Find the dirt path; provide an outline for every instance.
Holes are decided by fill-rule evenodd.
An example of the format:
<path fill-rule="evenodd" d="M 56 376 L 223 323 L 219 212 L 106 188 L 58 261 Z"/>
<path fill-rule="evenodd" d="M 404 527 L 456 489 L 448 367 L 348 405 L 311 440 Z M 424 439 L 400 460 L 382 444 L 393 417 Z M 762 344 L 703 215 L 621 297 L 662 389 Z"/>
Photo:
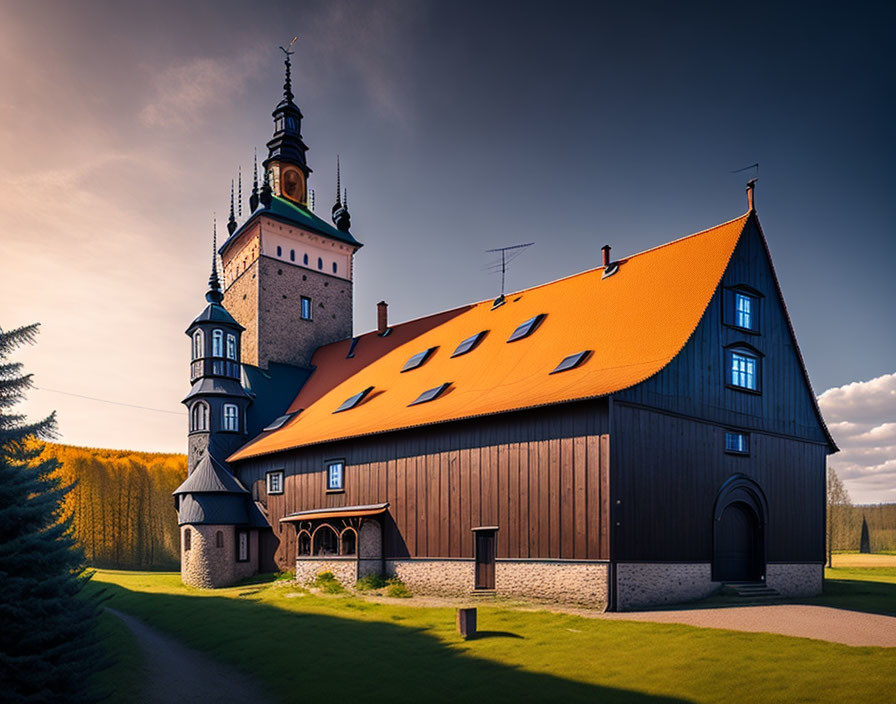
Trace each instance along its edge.
<path fill-rule="evenodd" d="M 600 618 L 682 624 L 700 627 L 717 628 L 753 632 L 762 632 L 817 639 L 854 646 L 896 647 L 896 617 L 843 610 L 820 606 L 800 605 L 770 605 L 762 606 L 643 612 L 613 613 L 602 614 Z"/>
<path fill-rule="evenodd" d="M 142 700 L 143 704 L 267 704 L 272 700 L 258 684 L 233 669 L 183 645 L 174 639 L 148 626 L 136 617 L 107 607 L 107 611 L 121 620 L 132 632 L 142 647 L 144 654 L 144 672 L 147 688 Z"/>

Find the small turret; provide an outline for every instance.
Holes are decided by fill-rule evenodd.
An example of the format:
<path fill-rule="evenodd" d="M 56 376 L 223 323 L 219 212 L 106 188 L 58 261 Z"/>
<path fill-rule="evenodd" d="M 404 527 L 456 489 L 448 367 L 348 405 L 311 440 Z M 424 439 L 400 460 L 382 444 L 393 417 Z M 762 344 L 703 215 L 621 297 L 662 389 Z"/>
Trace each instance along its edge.
<path fill-rule="evenodd" d="M 351 219 L 347 204 L 347 190 L 346 188 L 344 200 L 340 198 L 341 182 L 341 170 L 339 158 L 337 154 L 337 171 L 336 200 L 331 212 L 332 220 L 337 229 L 343 232 L 348 232 L 351 225 Z"/>

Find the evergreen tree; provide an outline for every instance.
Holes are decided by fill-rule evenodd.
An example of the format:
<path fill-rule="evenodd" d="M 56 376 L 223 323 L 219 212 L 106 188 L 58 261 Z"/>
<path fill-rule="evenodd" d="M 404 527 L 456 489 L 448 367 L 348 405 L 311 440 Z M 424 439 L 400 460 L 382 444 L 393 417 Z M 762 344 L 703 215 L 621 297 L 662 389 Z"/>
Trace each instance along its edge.
<path fill-rule="evenodd" d="M 7 361 L 11 352 L 25 343 L 34 343 L 38 326 L 32 325 L 0 332 L 0 625 L 0 702 L 86 702 L 88 681 L 98 656 L 95 623 L 98 608 L 97 601 L 77 596 L 90 576 L 85 572 L 83 552 L 77 547 L 68 521 L 60 518 L 61 501 L 71 488 L 52 475 L 59 465 L 54 459 L 40 459 L 40 440 L 53 436 L 55 415 L 30 424 L 23 415 L 12 412 L 31 385 L 31 375 L 23 375 L 21 364 Z"/>

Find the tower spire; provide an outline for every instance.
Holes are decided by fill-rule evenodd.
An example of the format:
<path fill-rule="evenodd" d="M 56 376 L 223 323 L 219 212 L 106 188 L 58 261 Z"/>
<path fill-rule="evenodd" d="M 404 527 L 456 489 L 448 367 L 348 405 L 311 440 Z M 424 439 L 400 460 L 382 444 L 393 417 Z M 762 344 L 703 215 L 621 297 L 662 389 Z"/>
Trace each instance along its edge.
<path fill-rule="evenodd" d="M 284 102 L 291 104 L 294 100 L 294 96 L 291 87 L 291 57 L 294 52 L 291 50 L 297 39 L 296 35 L 291 41 L 287 48 L 281 46 L 279 47 L 285 56 L 285 71 L 284 94 Z"/>
<path fill-rule="evenodd" d="M 262 206 L 267 207 L 271 206 L 272 199 L 271 178 L 270 169 L 266 168 L 261 186 L 259 199 Z"/>
<path fill-rule="evenodd" d="M 238 190 L 237 205 L 238 213 L 237 211 L 238 218 L 242 219 L 242 184 L 241 169 L 241 165 L 238 165 Z"/>
<path fill-rule="evenodd" d="M 220 303 L 223 299 L 223 295 L 220 288 L 220 282 L 217 269 L 217 252 L 216 217 L 213 217 L 213 238 L 212 261 L 211 273 L 209 279 L 209 289 L 206 295 L 206 300 L 212 303 Z"/>
<path fill-rule="evenodd" d="M 339 157 L 337 154 L 337 178 L 336 201 L 332 209 L 332 219 L 337 228 L 343 232 L 348 232 L 351 224 L 350 219 L 350 215 L 347 206 L 347 189 L 343 192 L 341 186 L 341 166 Z M 341 197 L 344 192 L 344 198 Z"/>
<path fill-rule="evenodd" d="M 234 206 L 234 182 L 232 179 L 231 184 L 231 188 L 230 211 L 227 227 L 229 234 L 233 234 L 233 232 L 237 229 L 237 225 L 235 217 Z"/>
<path fill-rule="evenodd" d="M 252 213 L 257 209 L 259 200 L 258 187 L 258 174 L 257 149 L 253 152 L 253 185 L 251 194 L 249 200 L 250 209 Z"/>

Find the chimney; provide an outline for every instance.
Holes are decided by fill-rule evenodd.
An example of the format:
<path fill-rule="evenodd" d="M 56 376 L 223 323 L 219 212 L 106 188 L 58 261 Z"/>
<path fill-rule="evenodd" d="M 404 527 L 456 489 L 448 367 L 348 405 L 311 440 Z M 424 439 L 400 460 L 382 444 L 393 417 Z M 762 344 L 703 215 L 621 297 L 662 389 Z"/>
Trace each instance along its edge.
<path fill-rule="evenodd" d="M 377 331 L 380 336 L 384 335 L 388 329 L 388 304 L 384 301 L 380 301 L 377 305 Z"/>
<path fill-rule="evenodd" d="M 754 192 L 757 179 L 755 178 L 748 181 L 746 190 L 747 194 L 748 206 L 748 211 L 751 212 L 755 210 Z"/>
<path fill-rule="evenodd" d="M 611 262 L 610 253 L 611 253 L 611 249 L 610 245 L 605 245 L 601 248 L 602 256 L 602 265 L 605 269 L 609 267 Z"/>

